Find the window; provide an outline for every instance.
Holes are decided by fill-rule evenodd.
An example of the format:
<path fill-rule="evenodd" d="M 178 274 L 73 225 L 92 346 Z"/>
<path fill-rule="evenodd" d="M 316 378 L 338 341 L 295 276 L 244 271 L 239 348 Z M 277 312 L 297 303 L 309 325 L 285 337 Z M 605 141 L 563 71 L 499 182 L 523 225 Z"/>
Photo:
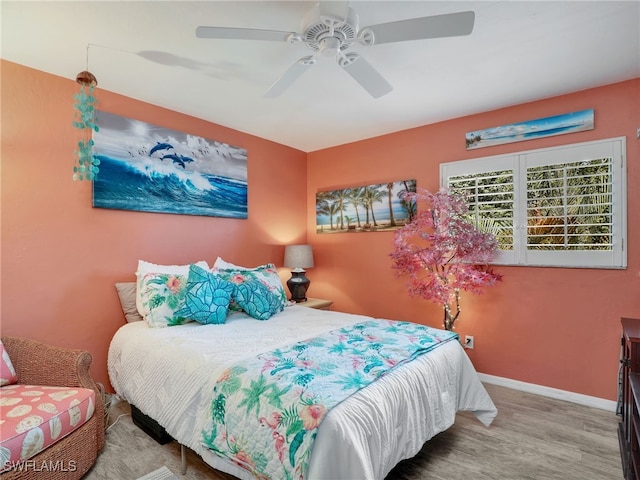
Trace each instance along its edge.
<path fill-rule="evenodd" d="M 441 184 L 455 191 L 464 192 L 469 198 L 470 218 L 480 229 L 493 233 L 498 239 L 500 251 L 495 263 L 510 265 L 553 266 L 603 268 L 626 268 L 626 182 L 625 137 L 618 138 L 441 164 Z"/>

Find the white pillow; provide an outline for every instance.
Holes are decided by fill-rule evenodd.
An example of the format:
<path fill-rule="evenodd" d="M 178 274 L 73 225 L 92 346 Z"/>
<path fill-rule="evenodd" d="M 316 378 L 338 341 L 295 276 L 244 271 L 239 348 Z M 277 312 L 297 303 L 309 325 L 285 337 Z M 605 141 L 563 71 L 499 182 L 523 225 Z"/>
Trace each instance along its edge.
<path fill-rule="evenodd" d="M 233 264 L 224 260 L 220 257 L 218 257 L 214 263 L 212 270 L 218 269 L 235 270 L 245 270 L 249 271 L 254 270 L 261 269 L 273 266 L 274 264 L 270 263 L 261 265 L 254 267 L 246 267 Z"/>
<path fill-rule="evenodd" d="M 185 265 L 159 265 L 140 260 L 139 259 L 136 275 L 137 280 L 136 285 L 136 307 L 140 315 L 144 317 L 145 313 L 142 303 L 141 292 L 141 283 L 146 274 L 153 273 L 182 275 L 183 276 L 188 277 L 189 271 L 189 264 Z M 209 267 L 207 261 L 197 261 L 196 265 L 209 270 Z"/>
<path fill-rule="evenodd" d="M 220 257 L 217 257 L 213 267 L 215 269 L 231 269 L 246 270 L 250 268 L 240 266 L 227 262 Z"/>

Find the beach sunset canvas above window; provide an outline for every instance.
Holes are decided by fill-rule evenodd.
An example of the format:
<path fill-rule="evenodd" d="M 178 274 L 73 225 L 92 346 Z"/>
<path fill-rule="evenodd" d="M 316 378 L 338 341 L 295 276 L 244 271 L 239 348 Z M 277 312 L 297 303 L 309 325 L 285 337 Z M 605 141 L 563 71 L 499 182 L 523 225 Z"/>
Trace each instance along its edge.
<path fill-rule="evenodd" d="M 493 146 L 502 144 L 576 132 L 594 129 L 594 109 L 580 111 L 554 116 L 475 131 L 466 134 L 466 149 L 472 149 Z"/>
<path fill-rule="evenodd" d="M 365 232 L 394 230 L 411 221 L 416 212 L 416 205 L 414 201 L 407 201 L 403 198 L 405 192 L 416 192 L 416 179 L 407 180 L 347 188 L 338 190 L 318 192 L 316 196 L 316 233 Z"/>
<path fill-rule="evenodd" d="M 93 185 L 93 207 L 165 213 L 240 218 L 247 218 L 247 153 L 246 149 L 209 139 L 164 128 L 140 121 L 104 112 L 97 111 L 99 130 L 93 134 L 95 156 L 100 162 L 100 171 Z"/>

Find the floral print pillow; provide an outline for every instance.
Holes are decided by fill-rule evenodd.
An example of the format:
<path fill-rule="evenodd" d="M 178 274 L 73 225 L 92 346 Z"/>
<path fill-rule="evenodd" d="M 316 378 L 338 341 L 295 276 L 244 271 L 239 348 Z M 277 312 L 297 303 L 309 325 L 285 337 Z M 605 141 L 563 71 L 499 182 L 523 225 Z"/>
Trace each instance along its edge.
<path fill-rule="evenodd" d="M 140 294 L 142 306 L 142 315 L 146 323 L 151 327 L 163 327 L 181 325 L 191 320 L 177 313 L 185 304 L 187 281 L 187 276 L 183 275 L 168 273 L 147 273 L 142 278 L 140 282 Z"/>
<path fill-rule="evenodd" d="M 136 307 L 140 315 L 144 317 L 145 315 L 145 309 L 142 303 L 142 282 L 146 274 L 167 274 L 180 275 L 184 277 L 188 276 L 190 264 L 184 265 L 160 265 L 151 263 L 141 260 L 139 260 L 136 272 Z M 206 261 L 199 261 L 194 264 L 204 268 L 208 269 L 209 267 Z"/>

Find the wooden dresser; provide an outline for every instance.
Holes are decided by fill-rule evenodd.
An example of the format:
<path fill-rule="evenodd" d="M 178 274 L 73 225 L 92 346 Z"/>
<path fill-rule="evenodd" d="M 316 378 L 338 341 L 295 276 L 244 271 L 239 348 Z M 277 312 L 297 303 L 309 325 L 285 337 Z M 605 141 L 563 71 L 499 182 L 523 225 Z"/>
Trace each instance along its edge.
<path fill-rule="evenodd" d="M 618 429 L 618 435 L 620 446 L 624 476 L 625 480 L 640 480 L 640 319 L 622 318 L 622 335 L 621 342 L 622 348 L 621 369 L 621 402 L 620 409 L 621 419 Z"/>

